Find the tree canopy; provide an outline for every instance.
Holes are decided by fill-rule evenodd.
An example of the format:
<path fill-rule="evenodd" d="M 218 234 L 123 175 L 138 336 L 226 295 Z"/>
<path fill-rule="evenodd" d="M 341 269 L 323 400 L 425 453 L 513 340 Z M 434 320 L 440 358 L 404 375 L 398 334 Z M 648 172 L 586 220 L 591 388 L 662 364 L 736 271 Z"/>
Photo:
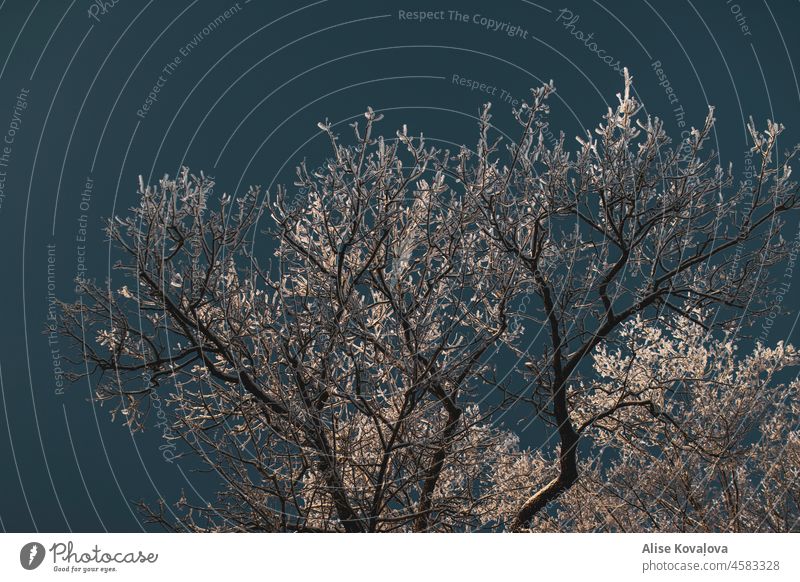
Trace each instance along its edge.
<path fill-rule="evenodd" d="M 170 528 L 206 531 L 473 531 L 477 530 L 782 531 L 798 529 L 798 381 L 783 378 L 798 361 L 794 347 L 780 343 L 771 347 L 738 339 L 741 328 L 768 312 L 776 265 L 797 253 L 782 236 L 785 215 L 796 209 L 798 185 L 790 178 L 796 149 L 777 156 L 782 125 L 769 122 L 764 132 L 749 124 L 758 176 L 744 184 L 707 147 L 714 123 L 713 110 L 687 140 L 672 142 L 659 118 L 643 115 L 627 74 L 624 89 L 596 129 L 577 137 L 578 147 L 545 139 L 551 83 L 532 91 L 531 99 L 515 112 L 520 138 L 503 147 L 492 125 L 489 104 L 481 110 L 477 146 L 452 152 L 431 146 L 404 127 L 391 139 L 375 134 L 381 115 L 369 108 L 348 146 L 328 122 L 319 124 L 333 154 L 316 172 L 300 164 L 294 189 L 280 188 L 272 195 L 253 187 L 240 196 L 214 195 L 213 180 L 184 171 L 153 186 L 139 185 L 140 204 L 106 224 L 123 282 L 80 280 L 80 301 L 62 303 L 62 335 L 73 339 L 97 384 L 97 399 L 110 402 L 132 430 L 146 428 L 154 394 L 166 403 L 175 440 L 220 476 L 220 492 L 208 505 L 181 496 L 176 507 L 141 505 L 149 518 Z M 512 407 L 548 431 L 545 446 L 532 448 L 500 420 Z"/>

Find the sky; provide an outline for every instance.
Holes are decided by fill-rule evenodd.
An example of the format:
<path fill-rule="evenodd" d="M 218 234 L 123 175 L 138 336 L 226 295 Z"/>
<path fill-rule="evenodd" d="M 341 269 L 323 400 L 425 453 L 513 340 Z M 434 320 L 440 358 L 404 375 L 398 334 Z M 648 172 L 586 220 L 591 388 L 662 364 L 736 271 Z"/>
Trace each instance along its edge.
<path fill-rule="evenodd" d="M 622 87 L 621 67 L 628 67 L 646 111 L 665 120 L 666 130 L 675 137 L 704 119 L 709 103 L 717 108 L 713 147 L 740 172 L 750 143 L 744 126 L 751 115 L 762 127 L 769 118 L 786 124 L 781 150 L 800 141 L 800 88 L 794 63 L 800 61 L 800 47 L 792 25 L 800 20 L 800 4 L 771 2 L 567 2 L 512 0 L 485 2 L 239 1 L 109 2 L 8 0 L 0 3 L 0 240 L 3 282 L 0 290 L 0 529 L 7 531 L 139 531 L 150 528 L 132 506 L 132 501 L 176 500 L 182 490 L 201 499 L 214 492 L 214 476 L 193 472 L 193 465 L 171 458 L 158 426 L 134 436 L 91 399 L 92 383 L 68 384 L 61 375 L 68 351 L 62 340 L 47 333 L 53 298 L 75 299 L 73 277 L 116 278 L 100 221 L 135 204 L 139 177 L 148 184 L 184 165 L 215 177 L 218 192 L 240 193 L 255 183 L 271 191 L 280 183 L 292 186 L 294 166 L 305 158 L 313 169 L 328 152 L 316 122 L 327 119 L 343 128 L 369 106 L 385 115 L 379 130 L 389 136 L 403 124 L 443 147 L 475 144 L 478 107 L 491 100 L 497 130 L 511 135 L 517 127 L 510 111 L 536 86 L 553 79 L 558 92 L 551 101 L 551 127 L 571 137 L 597 124 Z M 791 284 L 766 342 L 797 341 L 795 326 L 800 298 Z M 795 213 L 786 221 L 786 238 L 796 237 L 800 221 Z M 272 243 L 266 238 L 257 244 L 267 253 Z"/>

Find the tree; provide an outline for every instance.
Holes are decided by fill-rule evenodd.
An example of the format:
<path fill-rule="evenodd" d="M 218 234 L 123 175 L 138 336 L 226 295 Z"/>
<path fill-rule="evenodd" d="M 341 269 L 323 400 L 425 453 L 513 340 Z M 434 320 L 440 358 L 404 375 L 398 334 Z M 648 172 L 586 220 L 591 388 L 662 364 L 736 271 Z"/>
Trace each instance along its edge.
<path fill-rule="evenodd" d="M 593 355 L 594 385 L 577 385 L 569 396 L 575 420 L 591 447 L 578 485 L 564 496 L 555 512 L 538 515 L 534 524 L 536 530 L 701 532 L 796 531 L 800 522 L 800 433 L 798 423 L 798 377 L 782 383 L 780 373 L 797 365 L 800 358 L 794 347 L 780 342 L 772 350 L 758 343 L 749 355 L 736 357 L 737 344 L 729 334 L 714 338 L 701 325 L 670 318 L 666 326 L 645 325 L 639 317 L 622 325 L 620 347 L 613 350 L 601 345 Z"/>
<path fill-rule="evenodd" d="M 254 187 L 239 198 L 213 196 L 213 180 L 183 172 L 152 187 L 140 184 L 141 203 L 128 216 L 107 221 L 107 234 L 121 256 L 115 266 L 132 287 L 81 281 L 81 301 L 62 304 L 62 333 L 76 342 L 97 381 L 97 398 L 113 401 L 131 429 L 144 429 L 153 394 L 162 394 L 174 416 L 174 436 L 220 475 L 224 485 L 214 504 L 199 506 L 182 497 L 177 521 L 160 508 L 143 507 L 151 519 L 176 529 L 256 531 L 456 531 L 499 528 L 518 530 L 562 519 L 580 478 L 601 504 L 602 482 L 654 470 L 663 427 L 701 422 L 695 413 L 672 402 L 678 387 L 658 389 L 625 382 L 622 389 L 598 379 L 612 360 L 627 358 L 632 325 L 646 333 L 683 333 L 700 328 L 711 339 L 744 317 L 755 318 L 771 305 L 750 302 L 755 290 L 768 284 L 771 268 L 791 251 L 781 237 L 781 216 L 796 207 L 797 185 L 790 180 L 791 151 L 780 164 L 772 159 L 782 126 L 769 122 L 767 132 L 750 131 L 762 165 L 754 184 L 735 187 L 731 170 L 722 172 L 713 153 L 700 157 L 714 123 L 712 112 L 691 138 L 673 147 L 657 117 L 641 119 L 627 74 L 624 92 L 595 134 L 579 138 L 580 148 L 571 156 L 563 139 L 548 147 L 544 120 L 553 83 L 533 91 L 531 102 L 514 112 L 523 134 L 502 153 L 493 136 L 488 105 L 482 110 L 477 150 L 441 151 L 403 129 L 391 140 L 372 135 L 381 115 L 368 109 L 364 125 L 353 124 L 355 145 L 346 148 L 327 122 L 319 126 L 331 142 L 332 156 L 319 171 L 297 168 L 298 200 L 281 187 L 273 198 Z M 512 406 L 525 406 L 548 425 L 558 443 L 556 456 L 521 448 L 517 434 L 493 422 Z M 798 415 L 757 389 L 752 396 L 776 414 L 770 434 L 779 443 Z M 269 219 L 275 260 L 261 256 L 255 244 L 261 219 Z M 640 452 L 628 425 L 645 430 L 654 440 Z M 683 427 L 682 438 L 704 450 L 703 434 Z M 596 447 L 631 460 L 604 465 Z M 728 423 L 744 422 L 736 407 L 718 412 Z M 664 362 L 651 356 L 648 370 L 656 377 Z M 789 493 L 770 484 L 777 503 Z M 630 514 L 627 528 L 646 528 Z M 742 480 L 755 465 L 744 463 Z M 580 529 L 590 522 L 569 518 Z"/>

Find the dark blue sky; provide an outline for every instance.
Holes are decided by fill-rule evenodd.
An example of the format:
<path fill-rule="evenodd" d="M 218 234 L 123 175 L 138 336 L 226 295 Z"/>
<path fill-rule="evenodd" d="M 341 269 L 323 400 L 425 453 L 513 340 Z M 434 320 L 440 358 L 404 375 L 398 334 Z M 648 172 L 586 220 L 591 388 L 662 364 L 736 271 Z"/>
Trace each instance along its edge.
<path fill-rule="evenodd" d="M 800 88 L 793 63 L 800 63 L 800 48 L 794 28 L 800 20 L 800 4 L 784 2 L 577 2 L 506 0 L 494 2 L 252 2 L 119 2 L 104 9 L 91 1 L 37 2 L 10 0 L 0 3 L 0 156 L 0 243 L 4 284 L 0 285 L 0 468 L 0 529 L 11 531 L 140 531 L 143 527 L 130 501 L 175 500 L 181 491 L 213 492 L 213 479 L 190 472 L 190 466 L 166 460 L 157 428 L 133 438 L 120 423 L 111 423 L 107 409 L 91 404 L 89 384 L 57 387 L 59 359 L 66 347 L 42 334 L 48 315 L 48 292 L 70 299 L 75 275 L 82 272 L 101 281 L 108 275 L 108 253 L 99 220 L 134 205 L 138 175 L 150 182 L 184 164 L 215 177 L 219 192 L 292 182 L 294 165 L 304 157 L 312 164 L 327 153 L 315 123 L 326 118 L 338 123 L 358 115 L 369 105 L 385 113 L 382 130 L 391 135 L 402 124 L 442 143 L 475 144 L 475 116 L 481 103 L 491 99 L 497 128 L 512 133 L 511 103 L 528 95 L 529 88 L 553 78 L 559 91 L 552 101 L 551 123 L 569 136 L 596 125 L 622 84 L 618 66 L 628 66 L 647 111 L 665 119 L 667 130 L 677 138 L 684 127 L 702 123 L 708 103 L 716 105 L 715 149 L 741 169 L 747 144 L 744 125 L 750 114 L 763 125 L 768 117 L 787 125 L 783 148 L 800 141 Z M 791 288 L 767 342 L 793 338 L 798 294 Z M 797 234 L 798 216 L 787 223 L 787 239 Z"/>

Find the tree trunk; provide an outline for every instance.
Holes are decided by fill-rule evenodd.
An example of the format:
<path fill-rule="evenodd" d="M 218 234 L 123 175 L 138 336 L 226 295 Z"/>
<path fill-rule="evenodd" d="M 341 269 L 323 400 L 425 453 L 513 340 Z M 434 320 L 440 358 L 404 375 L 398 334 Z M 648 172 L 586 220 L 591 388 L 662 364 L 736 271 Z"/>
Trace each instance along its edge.
<path fill-rule="evenodd" d="M 559 457 L 559 475 L 540 489 L 525 501 L 511 525 L 509 530 L 516 532 L 527 526 L 533 517 L 550 503 L 556 499 L 576 482 L 578 477 L 577 460 L 577 446 L 579 437 L 569 418 L 566 397 L 566 379 L 560 379 L 554 384 L 553 391 L 554 412 L 556 418 L 561 445 Z"/>
<path fill-rule="evenodd" d="M 526 500 L 509 528 L 513 532 L 518 532 L 528 525 L 532 518 L 574 484 L 578 479 L 576 452 L 577 438 L 574 445 L 565 451 L 561 456 L 559 475 L 541 488 L 533 495 Z"/>
<path fill-rule="evenodd" d="M 448 453 L 462 413 L 457 407 L 451 405 L 448 409 L 448 417 L 446 426 L 443 432 L 442 443 L 434 455 L 423 484 L 418 505 L 418 515 L 412 527 L 413 532 L 424 532 L 429 529 L 430 513 L 434 491 L 443 467 L 444 461 Z"/>

